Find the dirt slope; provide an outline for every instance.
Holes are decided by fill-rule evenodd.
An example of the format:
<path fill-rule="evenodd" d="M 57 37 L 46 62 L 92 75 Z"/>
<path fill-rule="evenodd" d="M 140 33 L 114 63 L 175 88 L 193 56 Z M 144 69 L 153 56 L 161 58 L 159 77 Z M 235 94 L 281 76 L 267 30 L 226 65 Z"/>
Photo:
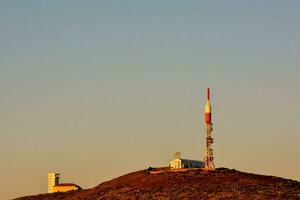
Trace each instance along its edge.
<path fill-rule="evenodd" d="M 131 173 L 103 183 L 93 188 L 79 191 L 63 193 L 49 194 L 44 194 L 18 198 L 18 200 L 71 200 L 75 199 L 86 200 L 119 199 L 195 199 L 247 199 L 251 200 L 256 199 L 300 199 L 300 182 L 277 177 L 251 174 L 223 168 L 220 168 L 215 171 L 208 173 L 199 169 L 182 172 L 173 172 L 167 171 L 162 173 L 154 174 L 150 174 L 150 170 L 144 170 Z M 156 170 L 151 170 L 152 173 Z"/>

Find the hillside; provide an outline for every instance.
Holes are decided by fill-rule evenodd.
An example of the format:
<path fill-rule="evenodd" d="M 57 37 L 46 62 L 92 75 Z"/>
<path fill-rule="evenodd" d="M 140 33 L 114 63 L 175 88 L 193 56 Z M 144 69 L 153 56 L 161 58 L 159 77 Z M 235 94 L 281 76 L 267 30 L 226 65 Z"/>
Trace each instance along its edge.
<path fill-rule="evenodd" d="M 254 199 L 300 199 L 300 182 L 277 177 L 260 175 L 241 172 L 224 168 L 220 168 L 213 172 L 206 172 L 199 169 L 186 171 L 175 172 L 165 171 L 158 173 L 160 169 L 144 170 L 131 173 L 103 183 L 93 188 L 84 190 L 64 193 L 46 194 L 18 198 L 17 200 L 70 200 L 74 199 L 87 200 L 118 199 L 205 199 Z"/>

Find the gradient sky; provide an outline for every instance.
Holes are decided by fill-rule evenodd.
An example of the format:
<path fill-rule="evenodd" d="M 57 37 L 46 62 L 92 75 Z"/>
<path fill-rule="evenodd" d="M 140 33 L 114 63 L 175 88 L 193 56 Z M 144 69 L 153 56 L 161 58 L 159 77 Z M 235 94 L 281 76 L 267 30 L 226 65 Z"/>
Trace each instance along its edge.
<path fill-rule="evenodd" d="M 62 182 L 73 182 L 85 188 L 91 187 L 125 173 L 153 166 L 167 166 L 175 151 L 181 151 L 185 158 L 204 159 L 204 122 L 203 115 L 206 87 L 212 87 L 215 163 L 217 167 L 227 167 L 249 172 L 279 176 L 300 180 L 300 59 L 300 0 L 239 1 L 181 1 L 177 0 L 161 1 L 156 0 L 146 1 L 137 0 L 93 1 L 58 0 L 48 1 L 17 1 L 5 0 L 0 2 L 0 191 L 0 199 L 8 199 L 20 196 L 47 192 L 47 172 L 61 172 Z"/>

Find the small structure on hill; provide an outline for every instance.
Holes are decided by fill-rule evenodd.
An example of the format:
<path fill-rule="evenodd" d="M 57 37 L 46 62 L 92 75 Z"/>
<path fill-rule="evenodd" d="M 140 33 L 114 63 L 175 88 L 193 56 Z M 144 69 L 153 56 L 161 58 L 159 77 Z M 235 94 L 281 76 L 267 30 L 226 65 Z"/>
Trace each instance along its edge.
<path fill-rule="evenodd" d="M 77 190 L 81 189 L 81 187 L 73 183 L 59 183 L 60 174 L 58 173 L 48 173 L 48 193 L 63 192 L 65 192 L 73 190 Z"/>
<path fill-rule="evenodd" d="M 175 154 L 175 158 L 172 160 L 171 160 L 169 165 L 170 169 L 174 169 L 191 168 L 203 168 L 205 164 L 203 161 L 194 160 L 186 159 L 181 158 L 181 154 L 180 152 L 176 152 Z"/>

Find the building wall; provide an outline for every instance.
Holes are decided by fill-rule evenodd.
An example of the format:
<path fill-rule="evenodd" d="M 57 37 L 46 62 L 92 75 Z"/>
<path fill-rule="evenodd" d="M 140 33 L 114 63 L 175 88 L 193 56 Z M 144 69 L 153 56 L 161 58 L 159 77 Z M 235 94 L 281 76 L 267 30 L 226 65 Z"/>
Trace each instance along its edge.
<path fill-rule="evenodd" d="M 52 191 L 53 193 L 58 192 L 65 192 L 73 190 L 78 190 L 79 188 L 78 187 L 74 185 L 75 186 L 54 186 Z"/>
<path fill-rule="evenodd" d="M 181 169 L 182 167 L 181 160 L 177 158 L 177 159 L 172 160 L 170 163 L 170 168 L 173 169 Z"/>
<path fill-rule="evenodd" d="M 204 167 L 204 162 L 195 160 L 191 160 L 187 159 L 176 158 L 176 159 L 171 160 L 169 165 L 170 167 L 170 169 L 174 169 L 191 168 L 200 168 Z"/>
<path fill-rule="evenodd" d="M 203 168 L 204 166 L 204 162 L 200 161 L 192 160 L 183 159 L 181 165 L 182 163 L 182 168 Z"/>
<path fill-rule="evenodd" d="M 59 184 L 59 174 L 57 173 L 48 173 L 48 193 L 53 193 L 53 188 L 54 186 Z"/>

